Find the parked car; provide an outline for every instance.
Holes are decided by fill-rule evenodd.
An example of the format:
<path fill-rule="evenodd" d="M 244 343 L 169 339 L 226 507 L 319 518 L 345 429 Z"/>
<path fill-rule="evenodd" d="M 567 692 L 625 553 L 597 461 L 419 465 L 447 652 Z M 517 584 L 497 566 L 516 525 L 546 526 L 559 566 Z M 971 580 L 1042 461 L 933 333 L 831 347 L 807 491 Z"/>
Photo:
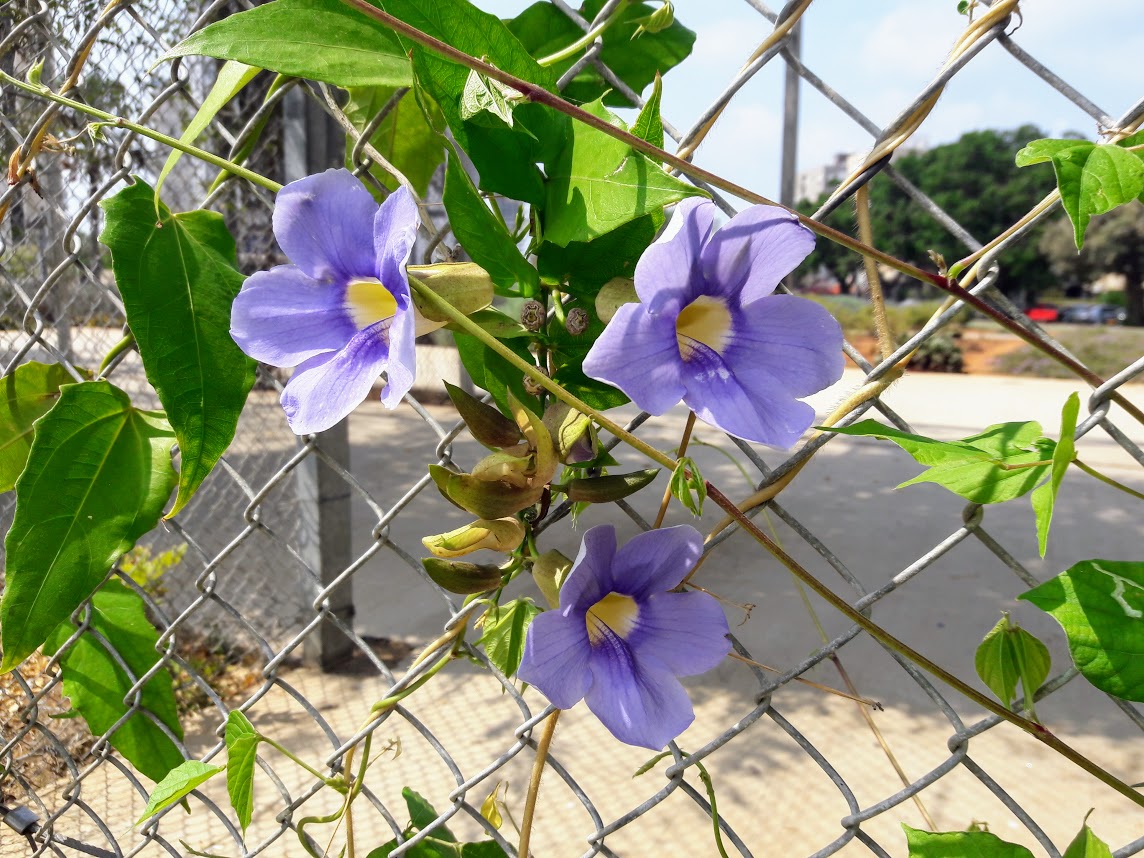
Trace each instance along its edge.
<path fill-rule="evenodd" d="M 1063 308 L 1060 315 L 1060 321 L 1079 324 L 1120 324 L 1126 319 L 1126 312 L 1123 308 L 1107 304 L 1076 304 Z"/>
<path fill-rule="evenodd" d="M 1032 321 L 1041 322 L 1055 322 L 1060 320 L 1060 308 L 1052 304 L 1038 304 L 1029 308 L 1026 312 L 1027 317 Z"/>

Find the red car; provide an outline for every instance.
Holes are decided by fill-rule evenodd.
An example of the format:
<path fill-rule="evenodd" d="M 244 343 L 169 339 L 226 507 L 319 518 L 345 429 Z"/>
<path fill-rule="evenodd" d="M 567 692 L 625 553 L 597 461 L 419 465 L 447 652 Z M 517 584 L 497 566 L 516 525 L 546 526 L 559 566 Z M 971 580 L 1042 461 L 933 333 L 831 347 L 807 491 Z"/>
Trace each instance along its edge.
<path fill-rule="evenodd" d="M 1027 310 L 1026 315 L 1030 320 L 1038 322 L 1056 322 L 1060 320 L 1060 310 L 1056 305 L 1048 304 L 1037 304 Z"/>

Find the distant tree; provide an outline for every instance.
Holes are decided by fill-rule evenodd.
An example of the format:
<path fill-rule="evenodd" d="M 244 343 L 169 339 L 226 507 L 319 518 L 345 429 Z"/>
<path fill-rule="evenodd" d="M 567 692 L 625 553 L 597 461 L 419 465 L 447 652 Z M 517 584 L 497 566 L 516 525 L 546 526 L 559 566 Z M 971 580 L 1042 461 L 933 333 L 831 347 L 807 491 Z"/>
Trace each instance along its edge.
<path fill-rule="evenodd" d="M 1015 167 L 1015 153 L 1030 141 L 1046 135 L 1036 126 L 1027 125 L 1008 131 L 983 130 L 966 133 L 958 141 L 922 152 L 910 152 L 893 160 L 895 169 L 925 193 L 978 241 L 987 242 L 1017 221 L 1055 186 L 1051 171 Z M 876 247 L 927 270 L 934 270 L 928 251 L 937 250 L 950 264 L 968 253 L 965 246 L 885 176 L 876 176 L 871 183 L 871 211 Z M 1037 243 L 1043 227 L 1009 247 L 998 258 L 1002 270 L 998 286 L 1006 292 L 1030 300 L 1035 293 L 1057 284 Z M 825 266 L 833 272 L 850 272 L 862 265 L 858 256 L 820 241 L 808 264 Z M 853 202 L 845 202 L 828 218 L 826 223 L 854 234 Z M 811 212 L 818 206 L 804 201 L 799 210 Z"/>
<path fill-rule="evenodd" d="M 1061 217 L 1049 226 L 1040 240 L 1040 249 L 1045 254 L 1054 275 L 1067 282 L 1088 283 L 1107 273 L 1122 274 L 1125 278 L 1126 325 L 1144 326 L 1144 206 L 1134 202 L 1092 220 L 1088 227 L 1083 249 L 1078 253 L 1075 245 L 1072 224 L 1067 218 Z"/>

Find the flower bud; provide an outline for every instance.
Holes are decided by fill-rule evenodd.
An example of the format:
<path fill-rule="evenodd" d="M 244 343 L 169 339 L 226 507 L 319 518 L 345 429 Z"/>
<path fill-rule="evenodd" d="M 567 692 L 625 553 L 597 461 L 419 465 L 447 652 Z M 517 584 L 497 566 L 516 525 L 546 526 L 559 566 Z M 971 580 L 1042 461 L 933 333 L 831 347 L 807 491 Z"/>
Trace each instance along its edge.
<path fill-rule="evenodd" d="M 627 303 L 639 303 L 639 298 L 636 292 L 634 282 L 631 278 L 617 277 L 608 282 L 602 287 L 595 300 L 596 315 L 605 323 L 609 322 L 619 308 Z"/>
<path fill-rule="evenodd" d="M 421 562 L 432 581 L 447 591 L 461 595 L 480 593 L 496 588 L 501 584 L 503 577 L 502 570 L 495 566 L 483 564 L 477 564 L 461 561 L 452 561 L 435 558 L 423 558 Z"/>
<path fill-rule="evenodd" d="M 478 479 L 469 474 L 456 473 L 437 465 L 429 465 L 429 472 L 440 492 L 455 505 L 483 519 L 498 519 L 510 516 L 536 503 L 543 493 L 544 485 L 517 487 L 502 481 L 492 482 Z"/>
<path fill-rule="evenodd" d="M 588 328 L 590 324 L 590 317 L 585 309 L 578 307 L 574 307 L 567 314 L 565 326 L 569 334 L 575 336 L 583 334 Z"/>
<path fill-rule="evenodd" d="M 425 285 L 462 313 L 469 315 L 491 305 L 493 296 L 493 283 L 487 272 L 473 262 L 456 263 L 439 263 L 428 265 L 410 265 L 406 267 L 407 274 Z M 423 318 L 432 323 L 440 323 L 439 327 L 448 322 L 447 318 L 424 303 L 415 290 L 411 290 L 414 305 Z"/>
<path fill-rule="evenodd" d="M 545 307 L 538 301 L 534 299 L 529 299 L 524 302 L 521 311 L 521 323 L 531 331 L 539 331 L 544 326 L 546 319 Z"/>
<path fill-rule="evenodd" d="M 482 549 L 506 552 L 511 552 L 521 544 L 525 535 L 523 526 L 516 518 L 507 517 L 496 520 L 480 520 L 446 533 L 424 537 L 422 541 L 424 546 L 437 557 L 447 558 L 461 556 Z"/>
<path fill-rule="evenodd" d="M 598 444 L 588 417 L 564 403 L 558 402 L 547 407 L 543 421 L 550 434 L 559 459 L 566 464 L 572 464 L 589 461 L 596 457 L 598 450 Z"/>
<path fill-rule="evenodd" d="M 652 34 L 661 32 L 671 27 L 674 22 L 674 9 L 670 0 L 666 0 L 661 7 L 648 16 L 638 19 L 639 26 L 631 38 L 635 39 L 645 32 Z"/>
<path fill-rule="evenodd" d="M 559 592 L 572 567 L 572 561 L 560 552 L 555 550 L 550 550 L 537 557 L 533 563 L 532 572 L 535 581 L 550 608 L 555 610 L 559 608 Z"/>

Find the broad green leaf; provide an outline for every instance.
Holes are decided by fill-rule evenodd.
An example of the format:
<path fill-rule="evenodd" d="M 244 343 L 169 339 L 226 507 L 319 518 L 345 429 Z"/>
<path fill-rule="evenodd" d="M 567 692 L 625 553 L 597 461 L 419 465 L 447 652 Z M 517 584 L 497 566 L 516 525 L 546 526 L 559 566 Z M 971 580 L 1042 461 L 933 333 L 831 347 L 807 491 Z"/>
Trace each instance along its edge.
<path fill-rule="evenodd" d="M 223 770 L 222 767 L 206 764 L 196 760 L 188 760 L 170 771 L 155 788 L 150 796 L 143 814 L 135 823 L 137 825 L 181 800 L 199 786 Z"/>
<path fill-rule="evenodd" d="M 193 143 L 214 118 L 220 110 L 236 96 L 262 69 L 231 60 L 227 60 L 220 69 L 211 90 L 179 138 L 182 143 Z M 167 177 L 184 153 L 178 149 L 172 149 L 160 173 L 155 186 L 155 197 L 158 198 L 162 187 Z"/>
<path fill-rule="evenodd" d="M 1033 854 L 1025 847 L 1004 841 L 992 833 L 981 831 L 955 832 L 941 832 L 933 833 L 913 828 L 903 823 L 909 849 L 909 858 L 1033 858 Z"/>
<path fill-rule="evenodd" d="M 975 666 L 978 675 L 1006 707 L 1012 707 L 1018 681 L 1022 684 L 1026 708 L 1035 715 L 1032 696 L 1047 677 L 1051 666 L 1051 658 L 1047 647 L 1032 634 L 1012 623 L 1007 612 L 1003 612 L 1002 618 L 984 638 L 976 651 Z"/>
<path fill-rule="evenodd" d="M 652 161 L 626 144 L 588 125 L 574 122 L 571 136 L 555 161 L 547 165 L 549 178 L 544 216 L 544 239 L 563 247 L 574 241 L 589 241 L 636 219 L 690 196 L 704 195 L 701 190 L 668 174 Z M 583 106 L 586 111 L 623 129 L 627 126 L 598 100 Z"/>
<path fill-rule="evenodd" d="M 25 467 L 32 443 L 34 422 L 48 412 L 58 400 L 61 385 L 71 384 L 75 380 L 62 365 L 30 362 L 21 365 L 0 380 L 0 493 L 12 490 Z"/>
<path fill-rule="evenodd" d="M 1138 155 L 1114 144 L 1096 144 L 1083 140 L 1042 139 L 1031 142 L 1016 155 L 1016 162 L 1019 167 L 1051 161 L 1054 169 L 1064 208 L 1073 224 L 1075 242 L 1078 249 L 1083 246 L 1086 229 L 1091 217 L 1107 212 L 1138 197 L 1144 190 L 1144 163 Z"/>
<path fill-rule="evenodd" d="M 243 142 L 231 157 L 231 161 L 236 164 L 244 164 L 262 140 L 262 136 L 272 117 L 278 116 L 276 111 L 263 111 L 254 126 L 245 134 Z M 267 89 L 263 99 L 264 106 L 284 86 L 294 79 L 285 75 L 277 74 Z M 225 169 L 220 169 L 207 191 L 208 195 L 213 193 L 225 181 L 234 177 L 233 173 Z"/>
<path fill-rule="evenodd" d="M 513 241 L 501 219 L 490 210 L 465 171 L 458 157 L 454 154 L 447 159 L 443 201 L 452 231 L 472 260 L 484 269 L 502 294 L 522 294 L 527 297 L 535 295 L 539 288 L 538 272 L 524 257 Z"/>
<path fill-rule="evenodd" d="M 1062 858 L 1112 858 L 1111 850 L 1106 843 L 1099 838 L 1095 834 L 1087 824 L 1087 815 L 1086 821 L 1081 830 L 1069 845 Z"/>
<path fill-rule="evenodd" d="M 483 634 L 478 643 L 484 646 L 488 658 L 507 678 L 515 675 L 523 655 L 526 632 L 534 617 L 541 611 L 530 599 L 516 599 L 502 605 L 490 607 L 483 617 Z"/>
<path fill-rule="evenodd" d="M 201 55 L 236 61 L 288 75 L 321 81 L 343 87 L 378 86 L 403 86 L 412 83 L 408 56 L 391 30 L 337 0 L 276 0 L 250 10 L 233 14 L 196 32 L 164 55 L 163 59 L 192 55 Z"/>
<path fill-rule="evenodd" d="M 1144 702 L 1144 563 L 1104 560 L 1086 560 L 1075 564 L 1066 571 L 1017 597 L 1030 602 L 1053 616 L 1065 631 L 1071 656 L 1078 670 L 1097 688 L 1121 699 Z"/>
<path fill-rule="evenodd" d="M 462 100 L 470 70 L 409 42 L 405 47 L 413 49 L 413 64 L 417 81 L 439 106 L 458 145 L 470 156 L 480 176 L 480 189 L 539 205 L 544 204 L 543 175 L 536 164 L 545 159 L 547 149 L 559 147 L 569 125 L 568 119 L 538 104 L 523 104 L 513 109 L 513 126 L 467 121 L 462 114 Z M 558 76 L 553 70 L 540 67 L 500 19 L 480 10 L 466 0 L 386 0 L 386 11 L 416 28 L 467 53 L 482 58 L 498 68 L 554 92 Z"/>
<path fill-rule="evenodd" d="M 425 113 L 418 104 L 414 92 L 406 93 L 388 113 L 369 139 L 369 143 L 423 195 L 427 192 L 430 180 L 445 157 L 445 142 L 426 118 Z M 398 87 L 364 87 L 350 89 L 347 103 L 344 109 L 347 118 L 359 132 L 364 129 L 397 91 Z M 369 169 L 370 175 L 391 191 L 397 189 L 397 180 L 380 166 L 372 164 Z M 353 137 L 346 137 L 346 166 L 352 170 L 359 166 L 350 160 L 355 144 Z"/>
<path fill-rule="evenodd" d="M 1047 548 L 1048 535 L 1052 520 L 1056 497 L 1065 473 L 1075 457 L 1075 434 L 1080 405 L 1079 395 L 1075 392 L 1070 395 L 1062 409 L 1060 434 L 1052 458 L 1051 479 L 1032 492 L 1031 501 L 1035 513 L 1040 556 L 1044 558 Z"/>
<path fill-rule="evenodd" d="M 546 279 L 566 284 L 568 293 L 575 296 L 594 299 L 604 285 L 616 278 L 633 278 L 636 264 L 643 253 L 652 242 L 664 220 L 663 213 L 658 211 L 632 220 L 622 226 L 591 241 L 573 241 L 562 247 L 546 240 L 537 251 L 537 263 L 541 276 Z"/>
<path fill-rule="evenodd" d="M 461 858 L 507 858 L 505 851 L 495 841 L 489 840 L 483 841 L 466 843 L 461 845 Z"/>
<path fill-rule="evenodd" d="M 3 657 L 0 672 L 6 672 L 20 663 L 98 587 L 116 560 L 156 525 L 177 479 L 169 458 L 175 437 L 163 415 L 134 409 L 125 393 L 104 380 L 61 387 L 57 406 L 37 422 L 27 465 L 16 486 L 16 513 L 6 539 L 5 586 L 0 606 Z"/>
<path fill-rule="evenodd" d="M 180 455 L 179 492 L 168 518 L 177 514 L 187 503 L 231 443 L 239 417 L 255 378 L 256 363 L 243 353 L 229 335 L 231 305 L 244 279 L 237 267 L 235 244 L 220 215 L 203 210 L 172 214 L 140 180 L 102 203 L 108 221 L 99 239 L 110 248 L 116 280 L 147 375 L 178 438 Z"/>
<path fill-rule="evenodd" d="M 524 391 L 523 373 L 476 338 L 464 333 L 454 332 L 454 337 L 463 365 L 476 386 L 491 393 L 502 413 L 509 414 L 508 391 L 531 410 L 538 413 L 541 409 L 538 399 Z M 534 360 L 525 343 L 517 339 L 511 339 L 504 343 L 523 359 L 530 363 Z"/>
<path fill-rule="evenodd" d="M 235 810 L 243 835 L 251 821 L 253 810 L 253 786 L 254 770 L 257 758 L 257 746 L 261 738 L 247 717 L 240 710 L 232 710 L 228 716 L 225 733 L 225 739 L 228 752 L 227 771 L 227 788 L 232 808 Z"/>
<path fill-rule="evenodd" d="M 703 504 L 707 496 L 706 483 L 694 461 L 688 457 L 683 457 L 678 462 L 670 478 L 670 488 L 673 495 L 695 516 L 701 516 Z"/>
<path fill-rule="evenodd" d="M 85 720 L 93 735 L 101 735 L 114 726 L 129 711 L 125 701 L 131 686 L 161 659 L 156 649 L 159 634 L 147 619 L 145 603 L 136 592 L 119 581 L 110 579 L 93 595 L 90 619 L 92 633 L 86 632 L 60 656 L 64 694 Z M 167 734 L 142 711 L 137 711 L 110 736 L 111 745 L 148 778 L 160 782 L 169 771 L 184 761 L 183 753 Z M 151 713 L 177 737 L 182 738 L 171 674 L 165 669 L 155 673 L 140 689 L 139 706 Z M 45 643 L 45 654 L 55 655 L 77 629 L 69 622 L 63 622 L 54 630 Z M 100 635 L 131 670 L 130 677 L 115 657 L 95 635 Z"/>
<path fill-rule="evenodd" d="M 469 319 L 477 324 L 485 331 L 498 339 L 508 339 L 524 337 L 530 337 L 533 333 L 517 320 L 491 307 L 472 314 Z"/>
<path fill-rule="evenodd" d="M 928 470 L 900 484 L 898 488 L 925 482 L 937 483 L 969 501 L 984 504 L 1004 502 L 1028 493 L 1051 472 L 1054 442 L 1041 436 L 1041 426 L 1035 422 L 995 424 L 979 434 L 949 443 L 903 432 L 868 419 L 844 428 L 822 427 L 829 431 L 855 436 L 867 436 L 892 441 L 905 450 L 920 464 L 931 466 Z M 1047 462 L 1035 467 L 1026 467 L 1035 462 Z"/>
<path fill-rule="evenodd" d="M 677 21 L 658 33 L 644 33 L 633 39 L 641 19 L 655 13 L 657 6 L 644 3 L 633 3 L 622 11 L 619 18 L 603 34 L 600 58 L 616 75 L 636 92 L 641 93 L 657 74 L 665 74 L 690 54 L 696 35 Z M 569 17 L 546 0 L 531 5 L 508 23 L 508 27 L 536 57 L 548 56 L 580 39 L 585 34 Z M 577 104 L 604 97 L 604 103 L 611 106 L 633 106 L 629 100 L 605 79 L 594 66 L 589 65 L 578 73 L 564 90 L 564 96 Z M 603 6 L 603 0 L 588 0 L 579 11 L 588 21 L 593 20 Z M 565 72 L 582 56 L 582 52 L 551 66 L 559 75 Z"/>

